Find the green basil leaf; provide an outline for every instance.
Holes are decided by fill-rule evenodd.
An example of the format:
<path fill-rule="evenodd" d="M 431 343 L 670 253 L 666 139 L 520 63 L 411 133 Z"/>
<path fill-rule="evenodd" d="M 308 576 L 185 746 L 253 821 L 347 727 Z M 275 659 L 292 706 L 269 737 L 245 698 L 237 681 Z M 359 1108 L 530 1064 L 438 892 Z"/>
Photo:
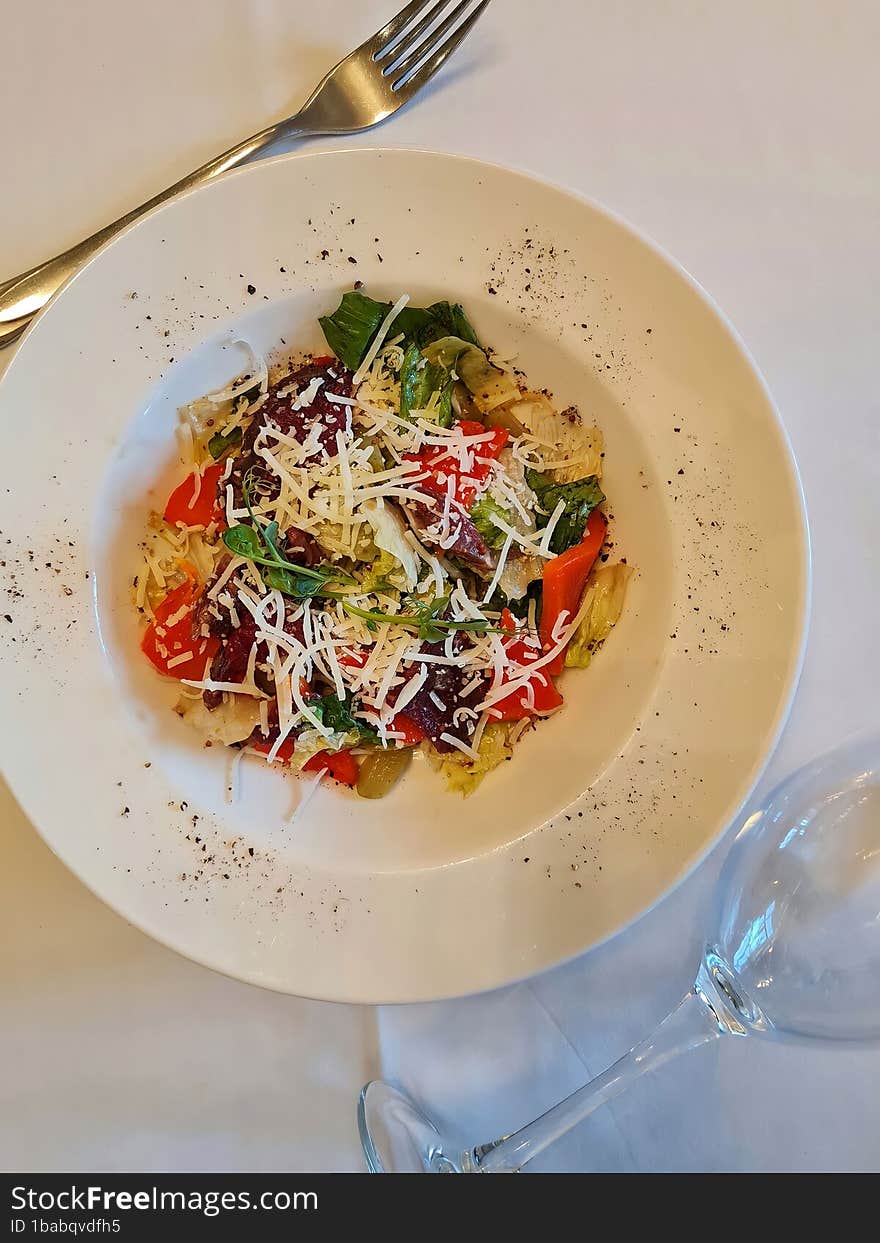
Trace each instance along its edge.
<path fill-rule="evenodd" d="M 358 733 L 362 742 L 378 742 L 378 733 L 364 721 L 354 718 L 353 713 L 353 699 L 340 700 L 338 696 L 331 693 L 308 705 L 322 723 L 336 733 L 348 733 L 354 731 Z"/>
<path fill-rule="evenodd" d="M 394 321 L 395 331 L 404 333 L 408 341 L 412 341 L 421 347 L 447 335 L 461 338 L 471 344 L 478 345 L 479 341 L 472 326 L 460 304 L 451 304 L 447 301 L 439 301 L 427 308 L 405 307 Z"/>
<path fill-rule="evenodd" d="M 451 305 L 448 302 L 434 305 L 439 306 L 447 307 L 449 333 L 473 344 L 479 346 L 479 340 L 474 329 L 460 304 Z"/>
<path fill-rule="evenodd" d="M 321 317 L 319 321 L 330 349 L 351 371 L 357 369 L 383 320 L 390 309 L 392 303 L 375 301 L 358 290 L 345 292 L 338 308 L 332 315 Z M 395 332 L 403 333 L 407 343 L 421 347 L 442 337 L 451 336 L 460 338 L 469 344 L 480 345 L 476 333 L 461 305 L 440 300 L 427 308 L 407 306 L 396 317 L 393 327 Z"/>
<path fill-rule="evenodd" d="M 590 476 L 568 484 L 557 484 L 547 476 L 528 468 L 525 473 L 528 485 L 535 494 L 546 514 L 538 515 L 537 524 L 539 528 L 544 527 L 561 499 L 565 507 L 550 539 L 550 551 L 558 555 L 582 540 L 590 513 L 605 500 L 597 476 Z"/>
<path fill-rule="evenodd" d="M 499 611 L 506 608 L 517 618 L 523 620 L 528 617 L 530 603 L 533 599 L 536 603 L 536 612 L 535 617 L 536 625 L 540 620 L 543 584 L 540 578 L 532 582 L 523 596 L 517 599 L 509 599 L 500 587 L 496 589 L 486 606 L 490 609 Z"/>
<path fill-rule="evenodd" d="M 378 302 L 357 291 L 349 291 L 343 295 L 340 305 L 332 315 L 318 318 L 329 347 L 349 370 L 356 371 L 389 309 L 391 304 Z"/>

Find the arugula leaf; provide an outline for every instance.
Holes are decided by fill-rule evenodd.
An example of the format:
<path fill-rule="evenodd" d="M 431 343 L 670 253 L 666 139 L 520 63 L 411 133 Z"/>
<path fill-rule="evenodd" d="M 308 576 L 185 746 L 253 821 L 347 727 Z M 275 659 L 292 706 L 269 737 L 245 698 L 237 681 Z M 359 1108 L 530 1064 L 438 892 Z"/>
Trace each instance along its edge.
<path fill-rule="evenodd" d="M 232 429 L 226 436 L 220 432 L 215 433 L 209 440 L 207 446 L 212 458 L 216 461 L 223 457 L 233 447 L 241 443 L 242 437 L 242 430 L 240 426 Z"/>
<path fill-rule="evenodd" d="M 282 557 L 277 548 L 276 542 L 279 530 L 279 526 L 277 521 L 272 521 L 260 530 L 262 538 L 269 551 L 270 555 L 280 567 L 290 564 Z"/>
<path fill-rule="evenodd" d="M 400 372 L 400 413 L 403 418 L 410 418 L 413 411 L 424 409 L 435 391 L 440 393 L 436 420 L 442 428 L 452 426 L 452 415 L 451 398 L 454 381 L 448 370 L 441 365 L 428 362 L 418 345 L 413 342 L 407 346 Z"/>
<path fill-rule="evenodd" d="M 277 578 L 278 590 L 287 591 L 282 582 L 290 583 L 306 579 L 322 588 L 329 582 L 354 582 L 353 576 L 335 567 L 309 568 L 287 560 L 280 555 L 275 544 L 265 540 L 265 531 L 277 524 L 271 524 L 261 533 L 259 529 L 245 524 L 239 524 L 223 532 L 223 543 L 236 555 L 248 559 L 261 566 L 288 576 Z M 301 590 L 290 590 L 288 594 L 303 595 Z M 333 593 L 322 590 L 320 594 L 329 595 Z M 272 555 L 266 555 L 267 549 Z M 262 575 L 268 581 L 268 575 Z"/>
<path fill-rule="evenodd" d="M 490 548 L 499 549 L 503 546 L 506 537 L 504 533 L 492 520 L 492 514 L 498 517 L 510 525 L 512 521 L 512 514 L 486 495 L 477 502 L 470 511 L 470 516 L 479 534 Z"/>
<path fill-rule="evenodd" d="M 319 317 L 319 322 L 330 349 L 350 371 L 356 371 L 380 325 L 390 309 L 390 303 L 380 303 L 368 297 L 359 291 L 349 291 L 344 294 L 337 310 L 330 316 Z"/>
<path fill-rule="evenodd" d="M 253 466 L 245 474 L 242 481 L 242 493 L 245 505 L 253 525 L 249 527 L 242 523 L 224 532 L 223 540 L 227 547 L 238 555 L 249 558 L 258 564 L 290 571 L 296 576 L 322 582 L 333 580 L 351 583 L 355 582 L 354 576 L 333 566 L 309 568 L 288 560 L 282 556 L 277 547 L 279 528 L 277 521 L 270 522 L 264 527 L 259 524 L 253 510 L 251 499 L 254 475 Z"/>
<path fill-rule="evenodd" d="M 546 514 L 536 516 L 539 528 L 545 526 L 560 500 L 564 501 L 565 507 L 550 539 L 550 551 L 558 555 L 582 540 L 589 514 L 606 499 L 595 474 L 568 484 L 557 484 L 546 475 L 528 468 L 525 472 L 526 482 L 535 494 Z"/>
<path fill-rule="evenodd" d="M 272 566 L 263 570 L 261 576 L 269 587 L 280 591 L 285 595 L 298 599 L 330 594 L 324 591 L 322 583 L 317 580 L 301 575 L 280 566 Z"/>
<path fill-rule="evenodd" d="M 244 524 L 240 524 L 226 530 L 223 534 L 223 542 L 235 555 L 253 560 L 263 560 L 264 555 L 262 542 L 255 528 Z"/>
<path fill-rule="evenodd" d="M 322 723 L 336 733 L 348 733 L 356 730 L 362 742 L 378 742 L 378 733 L 364 721 L 354 718 L 352 714 L 353 701 L 350 697 L 343 701 L 337 695 L 330 693 L 317 700 L 309 703 L 309 707 Z"/>
<path fill-rule="evenodd" d="M 383 320 L 391 308 L 391 302 L 379 302 L 354 289 L 343 294 L 340 305 L 332 315 L 320 317 L 319 321 L 330 349 L 351 371 L 357 369 Z M 462 307 L 445 301 L 440 301 L 427 308 L 406 306 L 394 320 L 394 332 L 404 334 L 407 344 L 414 344 L 420 347 L 445 336 L 456 336 L 471 344 L 479 345 L 477 336 Z"/>
<path fill-rule="evenodd" d="M 355 606 L 345 599 L 341 599 L 342 608 L 348 613 L 364 620 L 369 631 L 375 630 L 376 626 L 388 622 L 416 630 L 419 638 L 424 642 L 435 643 L 443 641 L 451 631 L 465 631 L 474 633 L 503 632 L 497 628 L 491 627 L 484 619 L 474 620 L 452 621 L 442 619 L 439 615 L 448 607 L 449 597 L 445 596 L 424 603 L 414 608 L 414 612 L 407 614 L 391 614 L 376 610 L 366 610 Z"/>

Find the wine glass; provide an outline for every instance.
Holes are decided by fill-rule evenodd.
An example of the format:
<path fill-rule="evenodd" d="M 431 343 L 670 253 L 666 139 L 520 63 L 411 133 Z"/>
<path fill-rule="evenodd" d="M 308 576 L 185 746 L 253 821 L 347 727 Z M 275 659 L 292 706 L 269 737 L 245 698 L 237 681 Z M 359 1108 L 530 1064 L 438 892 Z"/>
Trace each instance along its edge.
<path fill-rule="evenodd" d="M 853 741 L 801 769 L 772 792 L 763 806 L 748 817 L 735 838 L 717 884 L 711 930 L 690 992 L 652 1034 L 598 1076 L 519 1131 L 463 1152 L 448 1144 L 431 1121 L 406 1096 L 381 1081 L 369 1082 L 361 1093 L 358 1109 L 359 1130 L 368 1166 L 372 1172 L 516 1172 L 640 1076 L 681 1054 L 723 1036 L 756 1036 L 766 1039 L 861 1043 L 880 1039 L 880 737 Z"/>

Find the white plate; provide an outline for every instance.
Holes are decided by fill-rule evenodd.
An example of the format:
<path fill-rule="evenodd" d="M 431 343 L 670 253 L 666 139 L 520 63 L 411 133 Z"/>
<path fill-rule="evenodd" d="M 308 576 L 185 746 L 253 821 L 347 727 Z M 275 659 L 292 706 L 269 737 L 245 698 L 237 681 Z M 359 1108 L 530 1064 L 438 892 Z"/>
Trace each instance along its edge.
<path fill-rule="evenodd" d="M 808 546 L 801 492 L 785 435 L 769 394 L 734 331 L 693 281 L 669 259 L 597 206 L 524 175 L 464 159 L 411 151 L 360 150 L 281 158 L 244 169 L 160 209 L 109 245 L 66 286 L 25 336 L 0 388 L 7 485 L 1 496 L 5 630 L 2 675 L 5 767 L 15 792 L 51 847 L 95 893 L 152 936 L 201 963 L 257 984 L 312 997 L 369 1002 L 426 999 L 490 988 L 555 964 L 611 935 L 657 900 L 699 860 L 748 795 L 782 726 L 802 659 L 808 590 Z M 449 793 L 421 766 L 388 799 L 374 804 L 324 788 L 293 829 L 283 823 L 301 786 L 289 777 L 244 764 L 238 803 L 224 803 L 226 755 L 204 748 L 167 708 L 173 696 L 141 657 L 128 592 L 146 511 L 164 499 L 173 476 L 175 409 L 237 373 L 243 357 L 227 340 L 240 333 L 260 348 L 321 346 L 316 319 L 358 278 L 376 295 L 461 300 L 486 341 L 603 426 L 615 550 L 637 567 L 623 620 L 589 670 L 564 675 L 565 709 L 534 732 L 467 802 Z"/>

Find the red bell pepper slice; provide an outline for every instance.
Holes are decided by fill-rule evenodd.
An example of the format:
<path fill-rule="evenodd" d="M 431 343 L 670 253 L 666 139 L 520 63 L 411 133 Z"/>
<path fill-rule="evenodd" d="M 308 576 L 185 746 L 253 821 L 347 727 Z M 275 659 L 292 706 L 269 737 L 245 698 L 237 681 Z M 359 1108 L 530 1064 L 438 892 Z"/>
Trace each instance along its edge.
<path fill-rule="evenodd" d="M 542 666 L 528 679 L 531 692 L 522 686 L 492 706 L 490 712 L 496 720 L 515 721 L 534 715 L 546 715 L 562 705 L 563 699 L 546 673 L 546 666 Z M 526 669 L 531 662 L 539 658 L 539 654 L 521 638 L 516 638 L 516 620 L 508 608 L 502 610 L 498 627 L 512 637 L 503 640 L 505 650 L 512 661 Z M 522 675 L 513 673 L 510 678 Z"/>
<path fill-rule="evenodd" d="M 400 712 L 392 719 L 390 732 L 401 735 L 396 741 L 405 748 L 415 746 L 424 741 L 427 736 L 420 726 L 404 712 Z"/>
<path fill-rule="evenodd" d="M 276 754 L 275 759 L 282 762 L 289 762 L 293 755 L 295 750 L 295 739 L 288 737 L 281 744 Z M 263 754 L 269 754 L 274 744 L 271 739 L 262 739 L 248 744 L 255 750 Z"/>
<path fill-rule="evenodd" d="M 522 685 L 505 698 L 495 703 L 489 711 L 495 720 L 518 721 L 534 715 L 547 715 L 562 705 L 564 699 L 554 685 L 547 671 L 547 666 L 541 666 L 529 678 L 530 691 Z M 536 651 L 521 639 L 504 640 L 505 649 L 511 660 L 527 669 L 530 661 L 538 658 Z"/>
<path fill-rule="evenodd" d="M 418 463 L 421 473 L 427 473 L 427 478 L 421 479 L 414 485 L 421 491 L 442 500 L 448 495 L 448 480 L 451 476 L 454 481 L 453 498 L 469 511 L 490 473 L 492 461 L 497 458 L 507 443 L 509 432 L 503 428 L 493 428 L 490 437 L 472 446 L 473 461 L 470 470 L 464 470 L 456 453 L 449 449 L 431 447 L 416 454 L 404 454 L 404 460 Z M 475 421 L 462 420 L 457 425 L 465 437 L 487 436 L 487 429 Z"/>
<path fill-rule="evenodd" d="M 357 784 L 359 770 L 357 762 L 348 750 L 342 750 L 337 752 L 320 751 L 310 758 L 303 767 L 303 771 L 311 773 L 324 772 L 334 780 L 351 788 Z"/>
<path fill-rule="evenodd" d="M 219 640 L 212 636 L 202 637 L 193 633 L 193 613 L 198 596 L 197 585 L 192 576 L 170 592 L 155 610 L 154 619 L 147 628 L 141 642 L 142 651 L 161 674 L 180 679 L 202 680 L 219 646 Z M 185 662 L 177 659 L 188 651 L 192 654 Z"/>
<path fill-rule="evenodd" d="M 212 520 L 222 513 L 217 496 L 217 487 L 220 476 L 225 468 L 225 464 L 219 463 L 206 467 L 202 473 L 197 493 L 195 472 L 191 474 L 172 493 L 168 500 L 163 515 L 166 521 L 173 524 L 181 522 L 188 526 L 208 526 Z"/>
<path fill-rule="evenodd" d="M 543 573 L 542 610 L 539 631 L 544 651 L 548 651 L 554 646 L 553 633 L 562 614 L 567 613 L 566 622 L 571 622 L 576 615 L 587 578 L 603 545 L 607 529 L 607 518 L 598 508 L 590 514 L 582 542 L 546 563 Z M 563 670 L 565 659 L 564 647 L 544 669 L 554 677 Z"/>

